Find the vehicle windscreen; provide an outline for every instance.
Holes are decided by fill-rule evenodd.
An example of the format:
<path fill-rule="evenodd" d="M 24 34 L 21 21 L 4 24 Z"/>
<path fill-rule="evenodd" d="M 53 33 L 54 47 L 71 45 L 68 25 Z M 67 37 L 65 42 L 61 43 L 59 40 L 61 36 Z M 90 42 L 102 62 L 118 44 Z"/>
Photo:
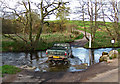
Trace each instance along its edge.
<path fill-rule="evenodd" d="M 60 46 L 54 46 L 50 49 L 55 50 L 66 50 L 67 48 L 68 47 Z"/>
<path fill-rule="evenodd" d="M 48 54 L 51 55 L 65 55 L 65 52 L 55 51 L 48 51 Z"/>
<path fill-rule="evenodd" d="M 71 46 L 68 44 L 54 44 L 52 48 L 53 49 L 64 49 L 62 50 L 66 49 L 64 50 L 69 49 L 67 48 Z"/>

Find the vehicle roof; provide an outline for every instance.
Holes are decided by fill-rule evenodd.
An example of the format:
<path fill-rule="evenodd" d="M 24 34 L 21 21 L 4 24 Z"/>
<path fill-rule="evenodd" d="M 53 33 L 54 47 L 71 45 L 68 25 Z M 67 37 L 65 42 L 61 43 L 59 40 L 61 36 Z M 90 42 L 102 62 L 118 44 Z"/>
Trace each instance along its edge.
<path fill-rule="evenodd" d="M 52 46 L 70 46 L 70 44 L 68 43 L 56 43 Z"/>

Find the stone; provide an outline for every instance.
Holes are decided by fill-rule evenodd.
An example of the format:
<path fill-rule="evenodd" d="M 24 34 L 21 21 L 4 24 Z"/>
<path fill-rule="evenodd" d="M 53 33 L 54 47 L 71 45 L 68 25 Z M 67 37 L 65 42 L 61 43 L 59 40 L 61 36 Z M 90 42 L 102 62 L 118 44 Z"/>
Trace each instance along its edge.
<path fill-rule="evenodd" d="M 118 51 L 117 50 L 113 50 L 108 53 L 109 57 L 116 58 L 118 57 Z"/>
<path fill-rule="evenodd" d="M 41 79 L 41 81 L 44 81 L 46 79 Z"/>
<path fill-rule="evenodd" d="M 23 77 L 23 75 L 21 74 L 19 74 L 18 77 Z"/>
<path fill-rule="evenodd" d="M 32 70 L 36 68 L 34 67 L 29 67 L 29 66 L 26 68 L 24 69 Z"/>
<path fill-rule="evenodd" d="M 108 55 L 103 55 L 103 60 L 106 61 L 107 61 L 108 57 Z"/>
<path fill-rule="evenodd" d="M 100 56 L 99 62 L 106 61 L 109 59 L 108 55 L 102 55 L 104 56 Z"/>
<path fill-rule="evenodd" d="M 33 78 L 33 76 L 25 76 L 28 78 Z"/>
<path fill-rule="evenodd" d="M 38 68 L 36 68 L 35 71 L 36 72 L 40 71 L 40 69 Z"/>
<path fill-rule="evenodd" d="M 42 77 L 39 76 L 35 78 L 39 79 Z"/>
<path fill-rule="evenodd" d="M 48 71 L 44 70 L 42 70 L 43 73 L 44 71 L 44 73 Z"/>
<path fill-rule="evenodd" d="M 110 60 L 109 56 L 108 58 L 107 56 L 107 60 Z"/>
<path fill-rule="evenodd" d="M 112 60 L 107 60 L 107 63 L 112 63 L 114 61 Z"/>
<path fill-rule="evenodd" d="M 107 57 L 104 57 L 103 55 L 103 61 L 107 61 Z"/>
<path fill-rule="evenodd" d="M 34 66 L 35 67 L 30 67 L 26 65 L 19 67 L 21 68 L 31 70 L 37 68 Z"/>
<path fill-rule="evenodd" d="M 108 55 L 103 55 L 103 57 L 108 57 Z"/>
<path fill-rule="evenodd" d="M 82 65 L 88 66 L 88 63 L 82 63 Z"/>
<path fill-rule="evenodd" d="M 27 68 L 29 66 L 26 65 L 24 65 L 19 68 Z"/>
<path fill-rule="evenodd" d="M 108 53 L 107 52 L 103 52 L 102 55 L 103 56 L 104 55 L 108 55 Z"/>
<path fill-rule="evenodd" d="M 99 61 L 100 62 L 104 61 L 103 56 L 100 56 Z"/>

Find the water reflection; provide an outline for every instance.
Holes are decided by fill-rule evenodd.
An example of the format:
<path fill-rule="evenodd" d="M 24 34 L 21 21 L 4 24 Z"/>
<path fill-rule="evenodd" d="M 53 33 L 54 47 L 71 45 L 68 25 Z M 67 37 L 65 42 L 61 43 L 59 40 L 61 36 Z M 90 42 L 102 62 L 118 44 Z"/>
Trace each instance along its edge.
<path fill-rule="evenodd" d="M 95 58 L 94 53 L 94 49 L 89 49 L 89 66 L 93 64 L 95 64 Z"/>
<path fill-rule="evenodd" d="M 31 52 L 25 53 L 24 52 L 16 53 L 12 52 L 6 53 L 2 53 L 2 58 L 3 64 L 6 64 L 19 66 L 26 65 L 34 67 L 36 67 L 36 69 L 34 70 L 39 71 L 45 72 L 48 71 L 80 71 L 86 69 L 86 65 L 87 63 L 89 67 L 91 65 L 99 62 L 99 59 L 102 54 L 102 52 L 108 52 L 112 50 L 112 48 L 108 48 L 94 49 L 87 49 L 80 47 L 72 47 L 72 53 L 74 57 L 75 58 L 71 58 L 67 59 L 69 60 L 69 65 L 65 65 L 61 64 L 61 65 L 50 66 L 47 60 L 49 59 L 46 56 L 45 51 L 39 52 L 33 52 L 35 53 Z"/>

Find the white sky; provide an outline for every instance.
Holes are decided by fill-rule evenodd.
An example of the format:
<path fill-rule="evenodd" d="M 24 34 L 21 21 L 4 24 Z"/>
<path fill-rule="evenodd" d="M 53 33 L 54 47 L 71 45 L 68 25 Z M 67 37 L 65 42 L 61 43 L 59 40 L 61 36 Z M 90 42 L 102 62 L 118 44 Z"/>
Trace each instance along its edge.
<path fill-rule="evenodd" d="M 78 0 L 62 0 L 65 1 L 69 1 L 70 3 L 70 5 L 69 6 L 71 10 L 70 9 L 71 14 L 67 17 L 70 18 L 72 21 L 75 17 L 76 20 L 78 20 L 77 16 L 78 18 L 78 15 L 73 13 L 76 9 L 75 7 L 79 6 Z M 16 2 L 21 1 L 23 0 L 0 0 L 6 2 L 10 7 L 14 7 L 16 4 Z M 57 18 L 53 15 L 51 15 L 50 18 L 50 20 L 55 20 Z M 31 0 L 29 1 L 39 2 L 41 0 Z M 105 0 L 103 1 L 107 1 L 109 0 Z M 21 9 L 23 7 L 18 8 Z M 116 0 L 119 1 L 120 1 L 120 0 Z M 25 0 L 25 1 L 26 1 L 27 0 Z M 85 1 L 86 0 L 84 0 L 84 1 Z M 34 6 L 34 8 L 35 8 L 35 7 Z"/>

